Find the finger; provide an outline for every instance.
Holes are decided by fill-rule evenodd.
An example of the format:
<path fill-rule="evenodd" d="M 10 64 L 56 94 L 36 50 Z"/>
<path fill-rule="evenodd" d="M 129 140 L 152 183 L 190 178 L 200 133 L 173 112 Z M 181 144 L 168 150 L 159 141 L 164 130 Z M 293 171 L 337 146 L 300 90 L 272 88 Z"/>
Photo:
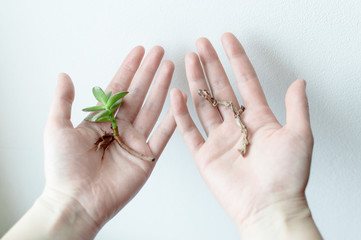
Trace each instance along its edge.
<path fill-rule="evenodd" d="M 133 122 L 141 107 L 150 85 L 158 68 L 162 58 L 164 54 L 164 50 L 161 46 L 157 46 L 151 49 L 151 50 L 145 58 L 144 61 L 131 82 L 128 95 L 124 98 L 124 102 L 117 115 L 119 119 L 122 119 L 128 121 Z"/>
<path fill-rule="evenodd" d="M 114 93 L 127 90 L 141 62 L 144 55 L 144 49 L 142 46 L 138 46 L 134 48 L 133 48 L 124 60 L 117 71 L 112 80 L 109 84 L 106 89 L 106 91 L 111 91 Z"/>
<path fill-rule="evenodd" d="M 196 53 L 188 53 L 185 59 L 185 63 L 186 73 L 191 94 L 195 107 L 197 114 L 204 129 L 206 134 L 209 135 L 209 131 L 210 131 L 218 126 L 222 123 L 219 113 L 216 108 L 211 105 L 207 100 L 203 98 L 198 95 L 198 89 L 204 89 L 209 90 L 204 76 L 203 70 L 198 57 Z"/>
<path fill-rule="evenodd" d="M 233 34 L 229 33 L 225 33 L 222 37 L 222 43 L 226 53 L 230 61 L 239 89 L 241 96 L 246 108 L 261 107 L 268 107 L 268 105 L 264 94 L 255 71 L 250 61 L 247 56 L 245 51 L 240 43 Z"/>
<path fill-rule="evenodd" d="M 287 122 L 287 127 L 296 131 L 301 135 L 307 134 L 311 132 L 310 123 L 309 113 L 308 102 L 305 90 L 306 84 L 305 80 L 301 79 L 298 79 L 290 86 L 286 94 L 286 100 Z"/>
<path fill-rule="evenodd" d="M 58 81 L 56 89 L 53 98 L 50 110 L 49 119 L 49 124 L 54 124 L 59 127 L 73 127 L 73 126 L 70 120 L 71 116 L 71 111 L 72 105 L 74 98 L 74 87 L 71 79 L 68 75 L 64 73 L 60 73 L 58 76 Z"/>
<path fill-rule="evenodd" d="M 176 123 L 174 119 L 173 115 L 170 110 L 169 110 L 166 115 L 162 121 L 153 133 L 150 138 L 148 142 L 148 144 L 150 148 L 156 159 L 158 159 L 168 142 L 174 131 L 176 127 Z"/>
<path fill-rule="evenodd" d="M 215 50 L 209 40 L 205 38 L 201 38 L 196 41 L 197 50 L 199 54 L 211 89 L 214 96 L 217 100 L 224 101 L 231 101 L 235 107 L 239 108 L 239 104 L 222 65 Z M 234 119 L 233 114 L 227 108 L 223 106 L 218 106 L 219 109 L 222 115 L 223 119 Z"/>
<path fill-rule="evenodd" d="M 176 127 L 176 123 L 173 115 L 171 110 L 168 110 L 167 114 L 166 115 L 160 124 L 149 139 L 148 144 L 153 154 L 155 155 L 156 159 L 158 159 L 165 147 L 173 133 Z M 187 100 L 187 96 L 184 92 L 183 94 L 183 98 L 186 103 Z"/>
<path fill-rule="evenodd" d="M 164 61 L 161 66 L 158 73 L 154 83 L 143 107 L 142 107 L 133 123 L 138 132 L 142 134 L 147 138 L 152 130 L 159 116 L 164 104 L 172 77 L 174 70 L 174 64 L 170 61 Z"/>
<path fill-rule="evenodd" d="M 184 140 L 192 155 L 195 155 L 204 143 L 204 139 L 194 123 L 190 115 L 189 114 L 188 109 L 185 102 L 183 97 L 181 91 L 177 89 L 173 89 L 170 95 L 172 112 L 176 122 L 179 130 Z"/>

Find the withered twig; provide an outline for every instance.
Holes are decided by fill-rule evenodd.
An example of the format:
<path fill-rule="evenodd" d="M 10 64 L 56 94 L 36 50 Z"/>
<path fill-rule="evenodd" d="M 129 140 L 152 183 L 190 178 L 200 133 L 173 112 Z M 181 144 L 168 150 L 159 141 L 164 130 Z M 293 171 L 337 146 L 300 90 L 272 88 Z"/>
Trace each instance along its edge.
<path fill-rule="evenodd" d="M 231 101 L 220 101 L 211 96 L 211 95 L 208 90 L 203 89 L 199 89 L 197 94 L 204 98 L 209 102 L 211 103 L 213 107 L 217 107 L 219 105 L 223 105 L 231 108 L 234 114 L 235 120 L 237 125 L 241 128 L 241 132 L 243 133 L 242 146 L 239 150 L 243 157 L 246 153 L 247 144 L 248 145 L 249 145 L 248 136 L 248 132 L 246 128 L 246 127 L 242 121 L 240 115 L 244 112 L 245 108 L 243 105 L 240 109 L 236 108 Z"/>

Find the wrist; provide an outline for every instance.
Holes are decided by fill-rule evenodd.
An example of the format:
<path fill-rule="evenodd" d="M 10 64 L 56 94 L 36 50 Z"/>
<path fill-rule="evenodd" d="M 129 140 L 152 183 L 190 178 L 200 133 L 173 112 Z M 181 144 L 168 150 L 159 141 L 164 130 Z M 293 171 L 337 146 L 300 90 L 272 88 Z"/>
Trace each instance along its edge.
<path fill-rule="evenodd" d="M 38 209 L 38 211 L 43 213 L 45 219 L 47 219 L 44 228 L 47 239 L 93 239 L 101 228 L 91 217 L 81 203 L 74 198 L 63 194 L 55 190 L 49 189 L 45 189 L 41 196 L 38 198 L 33 207 Z"/>
<path fill-rule="evenodd" d="M 322 239 L 322 238 L 314 222 L 305 197 L 301 197 L 296 199 L 281 201 L 276 202 L 260 210 L 237 225 L 243 239 L 247 240 L 262 239 L 313 239 Z"/>
<path fill-rule="evenodd" d="M 32 240 L 59 239 L 76 239 L 78 240 L 93 239 L 96 235 L 100 228 L 87 213 L 86 211 L 76 199 L 67 196 L 57 191 L 46 189 L 40 197 L 36 200 L 34 204 L 18 222 L 4 235 L 2 239 L 7 240 L 27 239 Z"/>

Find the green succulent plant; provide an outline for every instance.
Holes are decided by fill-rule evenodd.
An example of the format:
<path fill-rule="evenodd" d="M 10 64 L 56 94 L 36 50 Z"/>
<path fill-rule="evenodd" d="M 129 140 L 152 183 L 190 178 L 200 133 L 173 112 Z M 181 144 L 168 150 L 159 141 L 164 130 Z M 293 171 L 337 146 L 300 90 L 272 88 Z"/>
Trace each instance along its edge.
<path fill-rule="evenodd" d="M 143 160 L 148 161 L 155 161 L 155 157 L 151 156 L 147 156 L 143 154 L 139 153 L 126 145 L 120 138 L 117 124 L 115 116 L 116 116 L 118 107 L 120 106 L 124 98 L 128 93 L 127 91 L 119 92 L 113 95 L 112 94 L 112 90 L 106 93 L 99 87 L 94 87 L 92 91 L 94 96 L 101 104 L 101 105 L 94 106 L 82 109 L 86 112 L 99 112 L 94 115 L 84 119 L 91 122 L 110 122 L 112 127 L 113 133 L 112 135 L 106 134 L 98 139 L 95 144 L 95 150 L 103 149 L 102 159 L 103 161 L 105 151 L 111 143 L 115 140 L 119 146 L 132 155 Z"/>
<path fill-rule="evenodd" d="M 85 120 L 93 122 L 111 122 L 113 130 L 117 129 L 117 125 L 114 113 L 121 104 L 124 96 L 128 94 L 128 92 L 126 91 L 120 92 L 113 95 L 112 96 L 112 91 L 108 91 L 106 94 L 100 87 L 94 87 L 92 91 L 94 96 L 102 105 L 92 106 L 93 107 L 84 108 L 83 111 L 88 112 L 99 112 L 93 116 L 88 116 Z"/>

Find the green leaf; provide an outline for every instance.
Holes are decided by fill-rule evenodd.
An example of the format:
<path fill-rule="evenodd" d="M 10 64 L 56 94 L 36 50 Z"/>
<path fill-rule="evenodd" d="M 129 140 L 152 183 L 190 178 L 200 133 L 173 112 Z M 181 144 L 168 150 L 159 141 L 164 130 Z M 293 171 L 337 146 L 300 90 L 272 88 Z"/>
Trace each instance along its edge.
<path fill-rule="evenodd" d="M 122 102 L 123 99 L 122 98 L 120 99 L 113 104 L 110 108 L 110 111 L 113 112 L 117 109 Z"/>
<path fill-rule="evenodd" d="M 98 119 L 99 119 L 106 116 L 111 116 L 109 115 L 113 113 L 108 110 L 104 110 L 91 117 L 86 118 L 86 120 L 94 122 L 98 121 Z"/>
<path fill-rule="evenodd" d="M 99 87 L 94 87 L 92 91 L 93 91 L 93 94 L 97 100 L 105 105 L 107 104 L 107 97 L 103 90 Z"/>
<path fill-rule="evenodd" d="M 108 91 L 106 94 L 107 99 L 108 101 L 112 93 L 112 91 Z"/>
<path fill-rule="evenodd" d="M 82 111 L 89 112 L 93 111 L 97 111 L 104 110 L 105 108 L 105 106 L 103 105 L 99 106 L 95 106 L 82 109 Z"/>
<path fill-rule="evenodd" d="M 111 107 L 112 105 L 120 99 L 124 97 L 124 96 L 129 93 L 126 91 L 123 92 L 120 92 L 115 94 L 112 96 L 111 96 L 106 105 L 107 108 Z"/>
<path fill-rule="evenodd" d="M 99 118 L 95 121 L 100 122 L 112 122 L 112 120 L 111 116 L 104 116 Z"/>

